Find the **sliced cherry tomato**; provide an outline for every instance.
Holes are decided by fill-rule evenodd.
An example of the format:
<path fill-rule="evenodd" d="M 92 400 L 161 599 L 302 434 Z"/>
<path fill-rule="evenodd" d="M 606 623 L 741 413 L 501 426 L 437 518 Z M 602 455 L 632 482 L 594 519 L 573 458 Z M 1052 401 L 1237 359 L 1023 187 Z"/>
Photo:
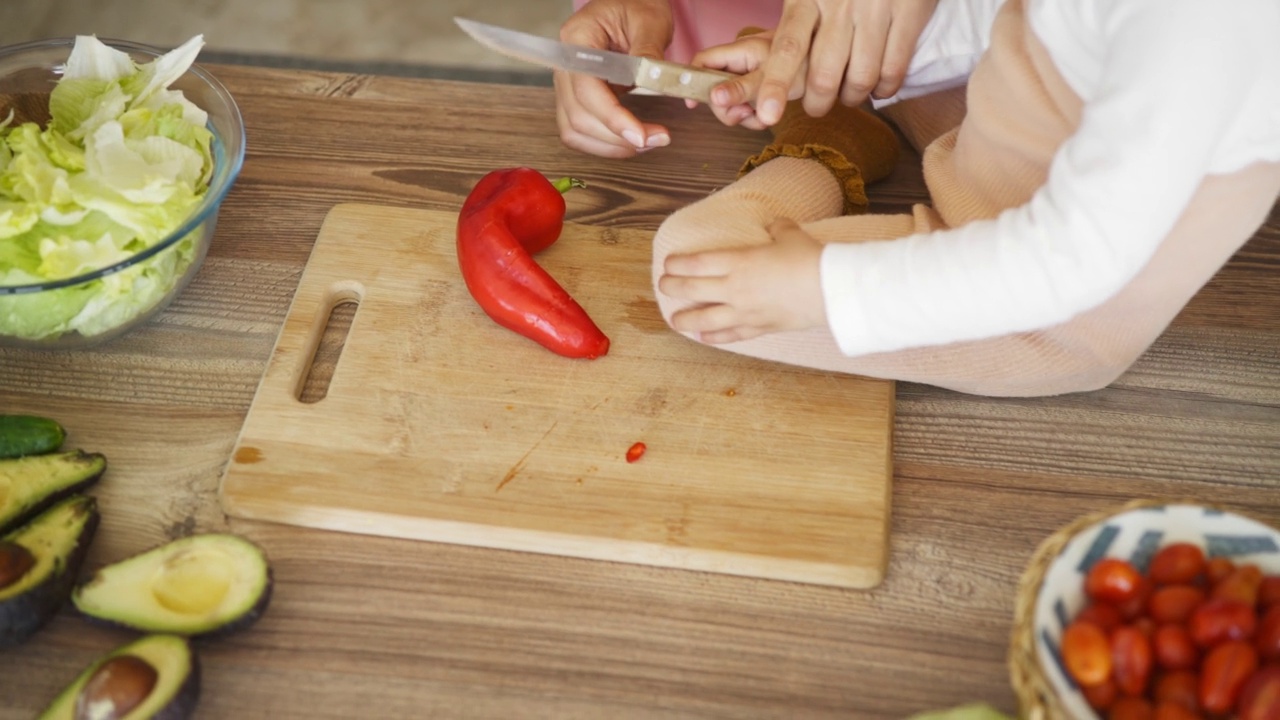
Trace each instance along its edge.
<path fill-rule="evenodd" d="M 1121 692 L 1126 695 L 1138 696 L 1144 693 L 1150 679 L 1153 662 L 1151 639 L 1143 631 L 1133 626 L 1122 626 L 1113 632 L 1110 639 L 1112 650 L 1112 673 Z"/>
<path fill-rule="evenodd" d="M 1154 720 L 1154 705 L 1146 698 L 1131 696 L 1121 696 L 1111 707 L 1107 716 L 1109 720 Z"/>
<path fill-rule="evenodd" d="M 1199 700 L 1202 708 L 1211 713 L 1226 713 L 1234 707 L 1244 685 L 1258 667 L 1258 656 L 1254 647 L 1245 641 L 1231 640 L 1215 646 L 1204 659 L 1200 683 Z"/>
<path fill-rule="evenodd" d="M 1158 623 L 1184 623 L 1196 608 L 1206 600 L 1206 592 L 1201 588 L 1186 584 L 1164 585 L 1154 590 L 1148 602 L 1148 614 Z"/>
<path fill-rule="evenodd" d="M 1195 668 L 1199 660 L 1200 653 L 1185 626 L 1178 624 L 1166 624 L 1158 627 L 1152 638 L 1153 655 L 1158 666 L 1164 670 L 1189 670 Z"/>
<path fill-rule="evenodd" d="M 1253 674 L 1242 689 L 1237 706 L 1238 720 L 1277 720 L 1280 716 L 1280 666 L 1268 666 L 1260 669 Z"/>
<path fill-rule="evenodd" d="M 1204 552 L 1199 546 L 1185 542 L 1176 542 L 1164 546 L 1153 556 L 1147 570 L 1148 577 L 1157 585 L 1178 584 L 1185 584 L 1193 582 L 1205 571 L 1207 560 Z"/>
<path fill-rule="evenodd" d="M 1085 579 L 1085 591 L 1090 598 L 1119 605 L 1134 598 L 1139 591 L 1143 577 L 1131 563 L 1119 558 L 1103 558 L 1095 563 L 1088 572 Z"/>
<path fill-rule="evenodd" d="M 1073 678 L 1082 686 L 1096 685 L 1108 679 L 1112 671 L 1112 655 L 1108 638 L 1103 630 L 1091 622 L 1078 620 L 1073 622 L 1064 629 L 1061 641 L 1061 648 L 1064 664 Z"/>
<path fill-rule="evenodd" d="M 1163 674 L 1154 685 L 1153 697 L 1156 702 L 1174 702 L 1179 703 L 1194 711 L 1199 711 L 1199 678 L 1195 672 L 1188 670 L 1184 671 L 1174 671 Z"/>
<path fill-rule="evenodd" d="M 1210 599 L 1197 608 L 1188 621 L 1188 629 L 1194 642 L 1202 648 L 1208 648 L 1226 640 L 1247 640 L 1253 636 L 1257 625 L 1257 617 L 1252 607 L 1236 600 Z"/>

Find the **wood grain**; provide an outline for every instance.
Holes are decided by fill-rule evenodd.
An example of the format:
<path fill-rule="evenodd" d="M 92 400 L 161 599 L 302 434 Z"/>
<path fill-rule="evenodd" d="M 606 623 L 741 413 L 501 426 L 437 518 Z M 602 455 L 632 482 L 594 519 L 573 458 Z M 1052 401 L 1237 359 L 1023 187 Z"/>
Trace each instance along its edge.
<path fill-rule="evenodd" d="M 340 534 L 224 518 L 215 493 L 323 218 L 343 201 L 456 211 L 468 186 L 493 167 L 521 164 L 585 178 L 590 187 L 569 197 L 569 219 L 603 228 L 653 229 L 669 212 L 732 181 L 739 163 L 764 141 L 757 132 L 719 127 L 707 114 L 664 99 L 627 98 L 637 114 L 670 127 L 674 146 L 624 163 L 587 157 L 559 145 L 549 90 L 235 67 L 213 67 L 242 107 L 250 136 L 244 173 L 226 200 L 210 256 L 188 290 L 151 324 L 98 351 L 75 353 L 0 352 L 0 410 L 47 413 L 68 424 L 70 445 L 105 452 L 112 465 L 96 491 L 105 513 L 88 561 L 91 567 L 190 531 L 229 528 L 261 543 L 273 559 L 278 591 L 266 617 L 246 633 L 199 644 L 206 680 L 197 720 L 276 718 L 889 718 L 979 699 L 1013 711 L 1005 661 L 1016 581 L 1037 542 L 1071 519 L 1136 498 L 1202 498 L 1280 524 L 1280 213 L 1272 218 L 1191 303 L 1146 355 L 1113 386 L 1095 393 L 1033 400 L 990 400 L 907 383 L 898 384 L 889 567 L 882 585 L 863 591 L 453 545 Z M 68 609 L 23 647 L 0 654 L 0 719 L 30 719 L 92 659 L 132 636 L 93 629 Z M 915 157 L 906 152 L 895 175 L 871 189 L 877 208 L 897 211 L 925 198 Z"/>

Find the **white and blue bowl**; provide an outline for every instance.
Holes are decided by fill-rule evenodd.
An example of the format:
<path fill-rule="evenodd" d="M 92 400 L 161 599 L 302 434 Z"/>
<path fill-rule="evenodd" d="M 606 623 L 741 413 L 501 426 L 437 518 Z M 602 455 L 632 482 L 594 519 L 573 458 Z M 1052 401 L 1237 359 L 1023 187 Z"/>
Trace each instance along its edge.
<path fill-rule="evenodd" d="M 1125 558 L 1143 572 L 1157 549 L 1172 542 L 1189 542 L 1202 548 L 1208 557 L 1227 556 L 1237 565 L 1254 563 L 1268 574 L 1280 574 L 1280 531 L 1255 519 L 1203 505 L 1138 501 L 1113 512 L 1083 518 L 1048 538 L 1037 550 L 1020 583 L 1010 661 L 1013 684 L 1028 718 L 1072 718 L 1076 720 L 1099 720 L 1074 681 L 1066 673 L 1059 650 L 1062 630 L 1087 603 L 1083 579 L 1093 564 L 1105 557 Z"/>

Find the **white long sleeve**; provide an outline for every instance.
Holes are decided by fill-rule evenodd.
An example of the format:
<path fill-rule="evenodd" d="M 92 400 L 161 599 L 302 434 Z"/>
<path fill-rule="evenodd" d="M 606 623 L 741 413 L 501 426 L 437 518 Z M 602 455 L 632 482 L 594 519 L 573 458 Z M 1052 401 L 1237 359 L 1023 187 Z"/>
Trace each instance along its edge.
<path fill-rule="evenodd" d="M 1052 326 L 1100 304 L 1119 291 L 1147 263 L 1205 176 L 1239 169 L 1257 161 L 1280 161 L 1280 4 L 1274 0 L 1233 0 L 1229 3 L 1206 3 L 1201 0 L 1027 0 L 1028 20 L 1059 71 L 1086 104 L 1079 128 L 1057 151 L 1044 184 L 1026 205 L 1008 210 L 995 219 L 893 241 L 826 245 L 821 260 L 822 283 L 830 327 L 843 353 L 857 355 L 990 337 Z"/>

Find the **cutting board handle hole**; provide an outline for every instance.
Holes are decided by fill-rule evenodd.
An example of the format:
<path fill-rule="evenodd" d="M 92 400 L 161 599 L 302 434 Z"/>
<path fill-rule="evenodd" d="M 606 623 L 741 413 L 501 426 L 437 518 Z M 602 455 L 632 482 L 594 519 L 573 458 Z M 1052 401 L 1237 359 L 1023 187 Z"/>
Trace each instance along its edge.
<path fill-rule="evenodd" d="M 358 305 L 358 299 L 348 294 L 342 294 L 335 298 L 331 306 L 324 326 L 298 389 L 297 399 L 302 403 L 313 404 L 325 398 L 352 324 Z"/>

